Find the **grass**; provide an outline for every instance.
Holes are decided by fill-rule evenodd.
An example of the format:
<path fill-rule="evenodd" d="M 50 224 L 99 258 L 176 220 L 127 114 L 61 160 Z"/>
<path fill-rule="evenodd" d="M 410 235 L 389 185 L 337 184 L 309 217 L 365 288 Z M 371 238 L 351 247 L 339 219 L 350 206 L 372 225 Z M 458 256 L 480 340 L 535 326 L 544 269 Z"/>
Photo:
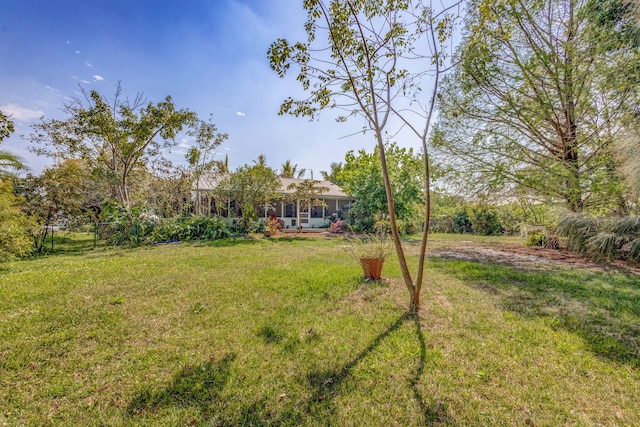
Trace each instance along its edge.
<path fill-rule="evenodd" d="M 227 240 L 209 244 L 182 244 L 132 249 L 97 249 L 0 264 L 0 425 L 31 425 L 458 425 L 640 425 L 640 287 L 637 277 L 621 273 L 565 269 L 531 272 L 482 263 L 430 259 L 423 297 L 423 308 L 418 316 L 406 314 L 407 296 L 394 261 L 388 260 L 383 271 L 386 281 L 363 285 L 361 270 L 333 240 L 267 239 L 261 240 Z"/>

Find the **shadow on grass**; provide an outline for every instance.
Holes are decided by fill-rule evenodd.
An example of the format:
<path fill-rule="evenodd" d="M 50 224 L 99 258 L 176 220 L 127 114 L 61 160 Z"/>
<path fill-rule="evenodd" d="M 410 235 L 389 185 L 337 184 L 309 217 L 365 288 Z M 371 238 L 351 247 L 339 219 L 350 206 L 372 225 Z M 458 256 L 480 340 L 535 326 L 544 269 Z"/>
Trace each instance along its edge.
<path fill-rule="evenodd" d="M 411 316 L 415 324 L 415 331 L 419 346 L 420 354 L 416 371 L 414 375 L 409 382 L 411 388 L 415 399 L 420 408 L 424 420 L 427 425 L 431 425 L 440 423 L 445 424 L 451 424 L 450 417 L 447 415 L 445 407 L 442 402 L 428 403 L 418 386 L 418 384 L 423 374 L 426 360 L 426 345 L 424 335 L 422 331 L 421 322 L 419 313 L 414 313 Z"/>
<path fill-rule="evenodd" d="M 157 389 L 151 387 L 144 390 L 132 399 L 127 408 L 127 415 L 136 415 L 148 412 L 153 412 L 163 408 L 178 406 L 179 407 L 194 407 L 198 409 L 202 417 L 211 417 L 218 409 L 220 395 L 229 379 L 231 365 L 235 358 L 235 354 L 229 354 L 216 363 L 213 359 L 201 365 L 188 366 L 179 371 L 165 388 Z"/>
<path fill-rule="evenodd" d="M 306 424 L 333 425 L 337 424 L 335 399 L 341 391 L 341 385 L 349 380 L 353 370 L 378 348 L 385 339 L 398 330 L 407 322 L 413 323 L 419 352 L 415 366 L 407 384 L 420 411 L 421 419 L 416 419 L 416 424 L 431 425 L 451 422 L 443 404 L 424 396 L 419 385 L 423 375 L 427 354 L 425 339 L 418 314 L 405 313 L 372 340 L 370 344 L 345 364 L 329 371 L 310 372 L 302 377 L 302 381 L 307 384 L 309 391 L 306 398 L 282 405 L 274 411 L 272 399 L 276 396 L 262 396 L 252 402 L 239 402 L 234 412 L 230 413 L 228 406 L 230 397 L 223 394 L 230 377 L 231 366 L 235 359 L 235 355 L 231 354 L 216 362 L 212 360 L 204 364 L 186 367 L 179 371 L 165 387 L 158 389 L 151 386 L 137 394 L 128 405 L 126 412 L 128 416 L 153 417 L 153 413 L 177 407 L 197 409 L 198 415 L 194 422 L 208 420 L 215 425 L 295 425 Z M 257 334 L 267 341 L 273 340 L 274 331 L 268 326 L 260 329 Z"/>
<path fill-rule="evenodd" d="M 207 246 L 214 247 L 231 247 L 240 246 L 253 245 L 258 243 L 261 241 L 258 239 L 253 239 L 250 237 L 231 237 L 229 238 L 220 239 L 209 241 L 199 241 L 195 240 L 191 243 L 200 243 Z"/>
<path fill-rule="evenodd" d="M 338 395 L 341 384 L 348 380 L 353 369 L 378 347 L 384 339 L 396 331 L 407 321 L 412 321 L 415 325 L 415 331 L 420 351 L 415 372 L 408 382 L 423 417 L 423 422 L 427 425 L 446 422 L 449 420 L 443 405 L 439 403 L 432 405 L 423 395 L 418 386 L 420 379 L 423 374 L 426 357 L 426 348 L 425 339 L 421 327 L 419 313 L 405 313 L 384 331 L 374 338 L 369 345 L 348 362 L 342 366 L 330 371 L 311 372 L 306 377 L 306 381 L 311 389 L 311 395 L 304 405 L 304 412 L 308 415 L 321 417 L 328 424 L 332 424 L 327 416 L 335 413 L 333 399 Z"/>
<path fill-rule="evenodd" d="M 327 238 L 323 236 L 319 237 L 313 236 L 314 237 L 294 236 L 284 236 L 280 237 L 280 236 L 275 239 L 271 239 L 274 241 L 279 242 L 306 242 L 312 240 L 326 239 Z"/>
<path fill-rule="evenodd" d="M 438 260 L 433 262 L 438 268 L 471 284 L 477 288 L 495 295 L 506 309 L 524 316 L 545 318 L 553 328 L 561 328 L 579 336 L 587 343 L 594 354 L 607 359 L 640 367 L 640 281 L 637 276 L 615 272 L 592 272 L 578 269 L 539 271 L 524 271 L 507 266 L 489 265 L 466 261 L 452 261 Z"/>

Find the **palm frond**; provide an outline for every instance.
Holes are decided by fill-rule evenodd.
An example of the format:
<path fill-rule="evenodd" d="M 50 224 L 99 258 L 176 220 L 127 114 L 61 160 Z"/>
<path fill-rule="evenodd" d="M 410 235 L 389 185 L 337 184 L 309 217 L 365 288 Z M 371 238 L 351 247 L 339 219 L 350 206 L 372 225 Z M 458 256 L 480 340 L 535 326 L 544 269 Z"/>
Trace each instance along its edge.
<path fill-rule="evenodd" d="M 599 261 L 609 262 L 617 259 L 621 246 L 622 238 L 617 234 L 609 232 L 601 232 L 586 240 L 587 252 L 589 256 Z"/>

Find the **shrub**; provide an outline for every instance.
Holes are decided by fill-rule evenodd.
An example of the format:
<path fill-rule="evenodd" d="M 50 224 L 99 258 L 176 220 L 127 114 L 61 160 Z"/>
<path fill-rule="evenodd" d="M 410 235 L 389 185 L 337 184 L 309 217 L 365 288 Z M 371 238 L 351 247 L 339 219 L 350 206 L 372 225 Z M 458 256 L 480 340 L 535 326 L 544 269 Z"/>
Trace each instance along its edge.
<path fill-rule="evenodd" d="M 486 235 L 502 235 L 504 232 L 504 228 L 500 216 L 496 210 L 485 207 L 477 207 L 472 210 L 472 214 L 470 220 L 471 228 L 475 234 Z"/>
<path fill-rule="evenodd" d="M 267 220 L 265 227 L 272 235 L 276 235 L 283 229 L 285 225 L 283 220 L 278 218 L 274 215 L 272 214 Z"/>
<path fill-rule="evenodd" d="M 630 217 L 599 219 L 578 214 L 568 214 L 558 221 L 557 233 L 567 239 L 567 246 L 571 251 L 586 255 L 594 259 L 607 262 L 615 260 L 624 260 L 631 264 L 640 264 L 640 219 L 636 217 Z"/>
<path fill-rule="evenodd" d="M 588 251 L 588 240 L 595 236 L 601 226 L 600 222 L 595 218 L 583 216 L 585 215 L 572 213 L 566 215 L 559 220 L 556 229 L 557 234 L 567 239 L 567 246 L 570 251 L 585 255 Z"/>
<path fill-rule="evenodd" d="M 127 212 L 118 208 L 109 208 L 109 215 L 104 218 L 109 221 L 98 224 L 100 228 L 98 232 L 101 238 L 113 245 L 142 244 L 178 240 L 182 241 L 197 240 L 213 240 L 231 236 L 230 230 L 221 218 L 214 216 L 179 217 L 169 218 L 156 218 L 134 210 Z"/>
<path fill-rule="evenodd" d="M 19 207 L 20 199 L 13 194 L 12 185 L 6 181 L 0 181 L 0 262 L 16 257 L 26 256 L 31 252 L 33 243 L 28 233 L 29 229 L 35 226 L 34 221 L 26 216 Z"/>
<path fill-rule="evenodd" d="M 467 211 L 468 210 L 464 209 L 457 212 L 453 215 L 453 231 L 456 233 L 470 233 L 472 229 L 471 222 Z"/>
<path fill-rule="evenodd" d="M 626 259 L 630 264 L 635 265 L 640 264 L 640 238 L 636 238 L 625 245 L 624 249 L 626 254 Z"/>
<path fill-rule="evenodd" d="M 533 230 L 528 234 L 527 239 L 525 243 L 526 246 L 545 246 L 547 242 L 547 238 L 545 234 L 541 231 L 537 230 Z"/>
<path fill-rule="evenodd" d="M 615 260 L 618 256 L 618 252 L 620 247 L 621 237 L 614 233 L 605 231 L 601 231 L 586 241 L 587 251 L 587 255 L 596 260 L 609 262 Z"/>
<path fill-rule="evenodd" d="M 218 217 L 212 216 L 198 216 L 194 217 L 182 217 L 163 219 L 158 221 L 148 240 L 152 242 L 179 240 L 183 240 L 187 241 L 194 240 L 214 240 L 231 236 L 230 232 L 223 220 Z"/>
<path fill-rule="evenodd" d="M 559 250 L 560 248 L 560 242 L 557 236 L 553 235 L 547 237 L 547 241 L 544 246 L 546 249 L 550 249 Z"/>
<path fill-rule="evenodd" d="M 329 232 L 331 233 L 340 234 L 344 232 L 345 225 L 345 221 L 340 219 L 334 222 L 330 222 L 329 227 Z"/>
<path fill-rule="evenodd" d="M 430 221 L 430 233 L 454 233 L 454 228 L 453 219 L 449 216 L 441 215 L 436 218 L 432 217 Z"/>

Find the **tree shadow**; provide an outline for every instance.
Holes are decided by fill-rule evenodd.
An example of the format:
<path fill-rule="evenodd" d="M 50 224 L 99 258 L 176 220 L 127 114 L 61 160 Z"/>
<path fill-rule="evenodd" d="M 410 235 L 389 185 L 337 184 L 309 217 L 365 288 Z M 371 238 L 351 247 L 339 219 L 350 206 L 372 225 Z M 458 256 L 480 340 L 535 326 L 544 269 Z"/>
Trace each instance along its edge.
<path fill-rule="evenodd" d="M 450 261 L 440 260 L 433 263 L 448 274 L 458 277 L 476 288 L 495 295 L 505 309 L 526 317 L 547 319 L 552 328 L 561 328 L 581 337 L 595 355 L 611 360 L 640 368 L 640 282 L 636 275 L 606 272 L 587 272 L 576 269 L 566 270 L 528 271 L 500 265 L 490 265 L 468 261 Z"/>
<path fill-rule="evenodd" d="M 211 247 L 234 247 L 239 246 L 254 245 L 259 243 L 261 241 L 258 239 L 254 239 L 250 237 L 244 237 L 231 237 L 213 240 L 201 240 L 199 241 L 195 240 L 190 243 L 199 243 L 206 246 Z"/>
<path fill-rule="evenodd" d="M 418 386 L 420 380 L 423 375 L 427 352 L 424 334 L 422 330 L 420 314 L 417 312 L 410 315 L 415 324 L 415 333 L 418 341 L 420 352 L 417 367 L 415 373 L 411 378 L 409 382 L 411 388 L 415 399 L 419 407 L 424 421 L 426 425 L 443 424 L 451 425 L 452 421 L 447 413 L 445 405 L 441 401 L 429 402 L 425 398 L 422 392 Z"/>
<path fill-rule="evenodd" d="M 127 415 L 136 415 L 148 412 L 153 412 L 160 409 L 174 406 L 183 407 L 194 407 L 198 409 L 202 417 L 211 417 L 217 410 L 221 393 L 229 379 L 231 364 L 236 358 L 235 354 L 228 354 L 218 362 L 211 360 L 200 365 L 188 366 L 180 370 L 166 387 L 157 390 L 152 387 L 143 390 L 132 399 L 127 408 Z"/>
<path fill-rule="evenodd" d="M 415 324 L 415 334 L 420 349 L 415 371 L 409 380 L 409 384 L 421 413 L 425 425 L 431 425 L 450 421 L 444 406 L 439 401 L 434 404 L 425 398 L 418 386 L 420 380 L 424 372 L 424 368 L 427 353 L 425 339 L 421 326 L 421 320 L 418 313 L 407 312 L 401 316 L 385 330 L 373 339 L 370 344 L 344 365 L 328 371 L 314 371 L 306 375 L 305 380 L 311 390 L 311 395 L 303 404 L 303 412 L 309 416 L 321 417 L 320 421 L 331 425 L 329 416 L 335 414 L 334 398 L 339 394 L 340 385 L 348 380 L 354 368 L 378 347 L 384 339 L 397 330 L 406 322 L 411 321 Z"/>

